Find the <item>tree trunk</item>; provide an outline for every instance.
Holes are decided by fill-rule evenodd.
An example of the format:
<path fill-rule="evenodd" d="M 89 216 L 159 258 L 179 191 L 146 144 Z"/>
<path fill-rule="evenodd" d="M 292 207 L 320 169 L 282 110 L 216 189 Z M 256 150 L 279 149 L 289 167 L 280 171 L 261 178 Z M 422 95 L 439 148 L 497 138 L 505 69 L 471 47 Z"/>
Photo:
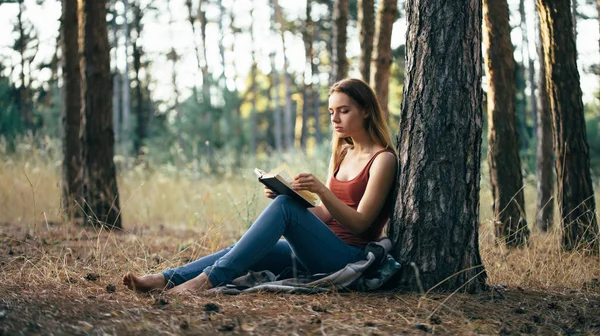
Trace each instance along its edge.
<path fill-rule="evenodd" d="M 492 191 L 492 205 L 494 217 L 494 226 L 496 238 L 506 243 L 508 247 L 526 246 L 529 235 L 525 215 L 523 183 L 519 153 L 518 135 L 516 129 L 516 118 L 515 103 L 516 99 L 515 82 L 515 61 L 513 57 L 513 47 L 510 37 L 509 12 L 506 0 L 483 0 L 484 34 L 484 47 L 487 55 L 486 64 L 486 72 L 490 82 L 487 96 L 488 108 L 488 162 L 490 178 L 490 187 Z"/>
<path fill-rule="evenodd" d="M 292 108 L 291 89 L 291 85 L 292 81 L 288 67 L 289 61 L 287 57 L 284 30 L 285 30 L 283 18 L 280 7 L 277 0 L 273 0 L 274 7 L 275 11 L 276 19 L 279 24 L 279 31 L 282 44 L 284 61 L 284 75 L 285 95 L 284 120 L 284 142 L 285 150 L 290 151 L 294 146 L 294 121 Z"/>
<path fill-rule="evenodd" d="M 349 65 L 346 55 L 347 37 L 347 28 L 349 13 L 349 0 L 334 0 L 333 5 L 333 39 L 334 43 L 332 49 L 332 76 L 335 82 L 336 82 L 347 77 Z"/>
<path fill-rule="evenodd" d="M 391 46 L 391 36 L 394 23 L 398 14 L 397 1 L 393 0 L 383 0 L 381 3 L 377 21 L 376 38 L 377 43 L 374 60 L 375 64 L 375 69 L 371 83 L 373 85 L 383 112 L 387 119 L 389 117 L 388 104 L 390 71 L 393 60 Z"/>
<path fill-rule="evenodd" d="M 20 79 L 21 83 L 19 89 L 19 105 L 22 119 L 26 130 L 32 134 L 34 131 L 33 113 L 31 103 L 31 95 L 30 90 L 31 76 L 26 76 L 26 69 L 31 66 L 31 63 L 27 61 L 25 54 L 29 40 L 29 35 L 25 30 L 24 20 L 23 19 L 24 5 L 21 0 L 19 3 L 19 10 L 17 16 L 17 29 L 19 35 L 17 45 L 20 58 Z"/>
<path fill-rule="evenodd" d="M 222 90 L 226 90 L 226 84 L 225 69 L 226 65 L 225 52 L 225 47 L 223 42 L 225 34 L 224 24 L 226 11 L 223 5 L 223 1 L 219 1 L 219 18 L 218 25 L 221 38 L 219 38 L 219 52 L 221 60 L 222 68 L 221 75 L 220 73 L 219 83 L 222 88 Z"/>
<path fill-rule="evenodd" d="M 582 94 L 576 60 L 576 46 L 572 32 L 573 26 L 570 11 L 569 0 L 537 0 L 541 23 L 547 84 L 553 119 L 558 201 L 563 230 L 563 247 L 567 250 L 584 250 L 599 254 L 598 227 L 595 211 L 595 201 L 590 172 L 590 162 L 583 109 Z"/>
<path fill-rule="evenodd" d="M 359 71 L 363 80 L 368 83 L 371 78 L 371 64 L 373 49 L 373 45 L 375 30 L 375 7 L 374 0 L 358 0 L 358 16 L 359 38 L 361 50 L 361 53 L 359 57 Z"/>
<path fill-rule="evenodd" d="M 80 35 L 83 54 L 81 61 L 82 79 L 81 83 L 82 95 L 82 109 L 85 113 L 84 120 L 85 130 L 82 134 L 84 171 L 84 189 L 86 214 L 89 221 L 94 224 L 104 225 L 111 229 L 122 228 L 115 165 L 113 160 L 114 154 L 114 138 L 112 120 L 110 63 L 105 3 L 101 1 L 88 1 L 80 1 L 82 15 L 80 25 L 81 31 Z"/>
<path fill-rule="evenodd" d="M 311 0 L 306 0 L 306 20 L 303 32 L 303 40 L 305 48 L 305 65 L 304 76 L 302 91 L 302 97 L 303 101 L 302 106 L 302 119 L 300 141 L 300 145 L 303 151 L 305 151 L 308 137 L 308 123 L 310 107 L 310 102 L 312 95 L 311 93 L 312 89 L 312 64 L 313 50 L 312 46 L 313 42 L 314 26 L 311 16 Z"/>
<path fill-rule="evenodd" d="M 536 24 L 538 39 L 536 48 L 537 50 L 539 69 L 538 76 L 538 86 L 537 123 L 537 132 L 536 159 L 537 185 L 536 224 L 541 230 L 545 232 L 554 225 L 554 203 L 553 192 L 554 186 L 553 167 L 554 155 L 552 139 L 552 113 L 546 83 L 546 71 L 542 41 L 540 21 L 536 14 L 537 21 Z"/>
<path fill-rule="evenodd" d="M 527 20 L 525 8 L 525 0 L 520 0 L 519 5 L 519 11 L 521 20 L 520 23 L 520 28 L 522 35 L 523 64 L 525 67 L 525 59 L 527 59 L 527 65 L 528 81 L 530 85 L 529 96 L 529 100 L 533 126 L 532 129 L 532 140 L 535 136 L 535 132 L 537 125 L 537 101 L 535 92 L 536 90 L 536 85 L 534 64 L 533 57 L 531 57 L 529 50 L 529 41 Z M 524 57 L 526 53 L 528 57 Z"/>
<path fill-rule="evenodd" d="M 256 50 L 257 46 L 255 41 L 254 24 L 256 21 L 252 18 L 252 23 L 250 29 L 251 43 L 250 47 L 252 51 L 251 54 L 252 62 L 250 72 L 250 87 L 248 92 L 252 95 L 251 101 L 250 128 L 250 155 L 253 156 L 256 154 L 257 146 L 257 99 L 258 94 L 257 79 L 257 74 L 258 66 L 257 61 Z M 250 17 L 253 18 L 255 9 L 253 8 L 250 13 Z"/>
<path fill-rule="evenodd" d="M 280 87 L 279 78 L 279 74 L 275 66 L 275 53 L 271 53 L 270 57 L 271 59 L 271 63 L 273 82 L 273 93 L 274 133 L 274 137 L 275 147 L 278 155 L 282 155 L 282 128 L 280 96 L 279 93 Z"/>
<path fill-rule="evenodd" d="M 142 47 L 139 43 L 139 39 L 141 35 L 142 27 L 141 21 L 143 14 L 139 4 L 136 3 L 133 8 L 133 23 L 136 34 L 136 38 L 133 43 L 133 64 L 135 75 L 135 80 L 136 84 L 135 93 L 136 111 L 135 109 L 136 122 L 136 126 L 133 149 L 135 154 L 139 156 L 144 154 L 143 148 L 148 132 L 149 117 L 145 106 L 141 79 L 140 78 L 140 73 L 142 69 L 141 57 L 142 55 Z"/>
<path fill-rule="evenodd" d="M 198 18 L 200 23 L 201 31 L 201 42 L 203 62 L 201 67 L 202 75 L 202 86 L 203 102 L 205 102 L 207 106 L 211 106 L 210 95 L 210 75 L 208 69 L 208 65 L 206 49 L 206 32 L 207 22 L 205 4 L 206 4 L 205 0 L 199 0 L 198 14 Z M 212 126 L 212 113 L 209 108 L 208 119 L 208 124 Z"/>
<path fill-rule="evenodd" d="M 115 5 L 118 0 L 114 0 L 112 3 L 112 7 L 113 15 L 111 23 L 111 28 L 113 36 L 113 56 L 114 60 L 113 62 L 114 66 L 112 74 L 112 95 L 113 117 L 113 128 L 116 145 L 117 144 L 121 143 L 121 111 L 120 105 L 121 97 L 121 85 L 120 87 L 121 79 L 121 75 L 117 65 L 119 51 L 118 26 L 116 22 L 117 12 Z"/>
<path fill-rule="evenodd" d="M 62 56 L 62 70 L 63 82 L 62 97 L 63 101 L 62 108 L 62 144 L 63 154 L 62 171 L 63 175 L 62 182 L 62 203 L 63 209 L 69 221 L 81 221 L 83 217 L 80 209 L 85 204 L 83 200 L 82 187 L 83 177 L 80 136 L 81 122 L 81 77 L 78 38 L 78 9 L 77 0 L 62 0 L 61 36 Z"/>
<path fill-rule="evenodd" d="M 482 116 L 481 69 L 481 0 L 407 0 L 407 11 L 406 74 L 400 120 L 400 134 L 398 138 L 399 164 L 397 198 L 393 217 L 388 229 L 394 248 L 393 254 L 404 270 L 397 279 L 397 287 L 432 289 L 462 289 L 473 292 L 485 286 L 486 275 L 479 252 L 478 237 L 479 220 L 480 160 Z"/>
<path fill-rule="evenodd" d="M 577 23 L 578 9 L 578 5 L 577 0 L 571 0 L 572 5 L 571 11 L 572 19 L 572 23 L 574 39 L 574 40 L 576 44 L 578 32 L 577 29 Z"/>
<path fill-rule="evenodd" d="M 316 83 L 313 83 L 313 101 L 312 99 L 313 107 L 314 122 L 315 132 L 315 137 L 316 145 L 320 146 L 322 139 L 320 118 L 321 114 L 320 107 L 321 103 L 320 100 L 320 96 L 319 67 L 320 63 L 318 57 L 313 57 L 311 64 L 313 79 L 316 79 Z M 320 40 L 321 26 L 320 21 L 315 21 L 315 26 L 314 35 L 313 39 L 317 48 Z M 315 55 L 319 55 L 319 49 L 315 50 Z"/>
<path fill-rule="evenodd" d="M 126 157 L 128 154 L 127 150 L 131 144 L 129 143 L 130 139 L 130 131 L 131 133 L 130 125 L 131 113 L 130 109 L 131 105 L 131 86 L 129 78 L 129 55 L 130 35 L 129 24 L 127 14 L 129 10 L 129 5 L 128 0 L 122 0 L 124 8 L 123 19 L 124 49 L 123 47 L 125 61 L 124 64 L 124 71 L 122 75 L 122 125 L 121 148 L 123 148 L 123 153 Z"/>

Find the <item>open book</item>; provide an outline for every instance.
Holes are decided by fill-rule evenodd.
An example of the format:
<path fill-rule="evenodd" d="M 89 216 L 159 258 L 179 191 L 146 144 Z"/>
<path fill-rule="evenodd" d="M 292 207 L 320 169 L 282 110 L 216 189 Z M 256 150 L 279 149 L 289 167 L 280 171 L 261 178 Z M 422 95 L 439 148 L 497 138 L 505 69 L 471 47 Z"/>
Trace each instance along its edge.
<path fill-rule="evenodd" d="M 314 207 L 316 204 L 317 196 L 310 192 L 305 190 L 295 190 L 291 187 L 291 183 L 293 180 L 293 176 L 287 164 L 283 164 L 266 174 L 263 170 L 256 168 L 255 167 L 254 172 L 258 177 L 258 181 L 260 182 L 276 193 L 289 196 L 298 201 L 305 207 Z"/>

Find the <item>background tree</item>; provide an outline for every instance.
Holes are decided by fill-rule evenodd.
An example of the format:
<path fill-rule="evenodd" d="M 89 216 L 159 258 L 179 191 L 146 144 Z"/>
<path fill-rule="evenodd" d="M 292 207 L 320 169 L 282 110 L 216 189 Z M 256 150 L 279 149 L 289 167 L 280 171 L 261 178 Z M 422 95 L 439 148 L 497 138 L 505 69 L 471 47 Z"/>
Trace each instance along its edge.
<path fill-rule="evenodd" d="M 130 10 L 129 1 L 127 0 L 122 0 L 123 8 L 123 29 L 124 43 L 123 50 L 125 62 L 124 63 L 124 67 L 122 75 L 122 85 L 121 90 L 122 98 L 122 132 L 121 143 L 120 143 L 123 153 L 127 155 L 129 154 L 131 135 L 130 137 L 131 129 L 131 84 L 129 74 L 129 50 L 131 43 L 131 39 L 129 25 L 129 19 L 128 14 Z"/>
<path fill-rule="evenodd" d="M 390 73 L 393 60 L 391 45 L 392 27 L 398 15 L 397 0 L 382 0 L 377 18 L 376 33 L 376 43 L 374 60 L 375 66 L 373 77 L 370 81 L 377 95 L 383 111 L 387 118 L 389 116 L 388 105 Z"/>
<path fill-rule="evenodd" d="M 83 177 L 80 136 L 81 124 L 81 77 L 78 38 L 79 29 L 78 24 L 78 9 L 77 0 L 62 0 L 61 33 L 60 43 L 62 47 L 63 102 L 62 107 L 62 145 L 63 155 L 62 170 L 63 174 L 62 183 L 62 206 L 69 220 L 79 220 L 83 218 L 80 210 L 84 206 L 82 189 Z"/>
<path fill-rule="evenodd" d="M 17 20 L 14 29 L 18 36 L 15 42 L 14 49 L 19 52 L 20 67 L 19 78 L 20 84 L 18 88 L 18 104 L 25 129 L 32 134 L 35 132 L 35 122 L 33 110 L 31 87 L 32 78 L 31 69 L 33 60 L 35 59 L 39 49 L 39 43 L 35 30 L 32 26 L 23 16 L 25 9 L 24 1 L 19 1 L 18 6 L 19 10 L 17 16 Z"/>
<path fill-rule="evenodd" d="M 471 292 L 485 286 L 486 275 L 479 252 L 478 242 L 480 161 L 482 116 L 481 69 L 481 0 L 428 0 L 422 1 L 408 0 L 406 4 L 407 20 L 406 62 L 407 67 L 400 120 L 400 134 L 398 138 L 399 174 L 396 205 L 388 234 L 395 248 L 393 254 L 404 270 L 396 281 L 399 287 L 417 288 L 418 278 L 410 264 L 414 262 L 419 272 L 423 289 L 427 290 L 437 285 L 441 289 L 454 289 L 463 288 Z"/>
<path fill-rule="evenodd" d="M 304 26 L 302 30 L 302 34 L 305 52 L 305 69 L 303 75 L 302 98 L 302 119 L 300 144 L 303 151 L 306 151 L 307 142 L 309 137 L 308 130 L 308 124 L 310 112 L 312 107 L 310 103 L 313 98 L 312 92 L 313 88 L 312 83 L 313 79 L 311 74 L 314 69 L 312 66 L 313 50 L 314 23 L 311 17 L 312 13 L 312 0 L 307 0 L 306 3 L 305 15 L 306 17 Z"/>
<path fill-rule="evenodd" d="M 490 83 L 487 94 L 488 110 L 488 150 L 487 155 L 492 195 L 492 206 L 495 219 L 495 230 L 496 238 L 502 240 L 510 247 L 522 246 L 526 244 L 529 236 L 525 215 L 523 183 L 519 153 L 518 135 L 516 130 L 515 91 L 515 61 L 513 55 L 513 47 L 510 36 L 509 14 L 508 3 L 504 0 L 483 0 L 484 34 L 484 46 L 486 53 L 486 72 Z"/>
<path fill-rule="evenodd" d="M 374 0 L 358 0 L 358 18 L 359 38 L 361 50 L 359 58 L 359 71 L 363 80 L 368 83 L 371 78 L 371 62 L 373 50 L 373 45 L 375 30 L 375 7 Z"/>
<path fill-rule="evenodd" d="M 294 146 L 294 119 L 292 107 L 292 96 L 291 88 L 292 84 L 291 71 L 289 68 L 289 62 L 287 54 L 284 23 L 283 14 L 278 2 L 278 0 L 272 0 L 274 8 L 276 21 L 279 26 L 279 31 L 282 47 L 283 57 L 284 61 L 283 70 L 284 71 L 285 103 L 283 117 L 283 130 L 284 128 L 283 140 L 285 150 L 291 150 Z"/>
<path fill-rule="evenodd" d="M 346 54 L 347 38 L 347 29 L 349 13 L 349 0 L 334 0 L 333 5 L 333 39 L 332 37 L 333 42 L 331 59 L 332 65 L 332 78 L 334 82 L 336 82 L 347 77 L 349 66 Z"/>
<path fill-rule="evenodd" d="M 556 169 L 558 201 L 563 231 L 563 247 L 567 250 L 587 250 L 599 254 L 598 226 L 595 211 L 595 199 L 591 180 L 589 155 L 583 110 L 582 95 L 576 61 L 576 48 L 574 39 L 572 19 L 569 0 L 537 0 L 541 26 L 546 72 L 546 83 L 552 112 L 554 129 L 554 147 L 556 155 L 555 165 Z"/>
<path fill-rule="evenodd" d="M 546 70 L 539 17 L 536 15 L 537 46 L 538 64 L 539 68 L 537 81 L 538 79 L 537 109 L 536 148 L 536 188 L 537 192 L 536 213 L 536 222 L 538 227 L 545 232 L 552 227 L 554 220 L 554 199 L 553 195 L 554 185 L 553 166 L 554 156 L 552 134 L 552 117 L 546 82 Z"/>
<path fill-rule="evenodd" d="M 81 60 L 81 70 L 82 76 L 81 87 L 83 119 L 85 130 L 82 134 L 84 173 L 84 182 L 85 212 L 90 222 L 106 226 L 110 228 L 121 228 L 120 205 L 114 160 L 114 137 L 112 125 L 111 87 L 110 64 L 105 2 L 86 0 L 80 2 L 80 43 L 83 56 Z"/>

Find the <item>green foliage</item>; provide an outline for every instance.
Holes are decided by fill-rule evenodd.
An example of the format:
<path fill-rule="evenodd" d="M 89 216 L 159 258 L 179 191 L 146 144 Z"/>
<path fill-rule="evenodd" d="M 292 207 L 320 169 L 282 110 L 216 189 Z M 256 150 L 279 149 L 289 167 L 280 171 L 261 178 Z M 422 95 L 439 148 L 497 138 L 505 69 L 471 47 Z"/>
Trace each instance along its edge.
<path fill-rule="evenodd" d="M 0 63 L 0 135 L 6 140 L 9 151 L 13 151 L 15 147 L 15 139 L 20 135 L 24 134 L 25 130 L 25 126 L 20 115 L 20 112 L 18 104 L 18 90 L 8 78 L 2 75 L 3 69 Z"/>

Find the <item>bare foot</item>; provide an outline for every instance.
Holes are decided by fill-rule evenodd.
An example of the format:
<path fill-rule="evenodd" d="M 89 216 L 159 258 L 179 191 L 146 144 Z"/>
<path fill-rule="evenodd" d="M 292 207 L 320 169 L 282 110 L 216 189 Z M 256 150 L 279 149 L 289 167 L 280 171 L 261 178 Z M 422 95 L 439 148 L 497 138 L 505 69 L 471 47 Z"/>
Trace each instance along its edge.
<path fill-rule="evenodd" d="M 190 280 L 171 289 L 166 292 L 169 295 L 187 295 L 191 294 L 212 288 L 213 286 L 205 273 L 202 273 L 198 276 Z"/>
<path fill-rule="evenodd" d="M 142 276 L 137 276 L 132 273 L 127 273 L 123 278 L 123 284 L 131 290 L 142 292 L 146 292 L 150 291 L 154 289 L 164 289 L 167 284 L 165 277 L 161 274 L 153 274 Z"/>

